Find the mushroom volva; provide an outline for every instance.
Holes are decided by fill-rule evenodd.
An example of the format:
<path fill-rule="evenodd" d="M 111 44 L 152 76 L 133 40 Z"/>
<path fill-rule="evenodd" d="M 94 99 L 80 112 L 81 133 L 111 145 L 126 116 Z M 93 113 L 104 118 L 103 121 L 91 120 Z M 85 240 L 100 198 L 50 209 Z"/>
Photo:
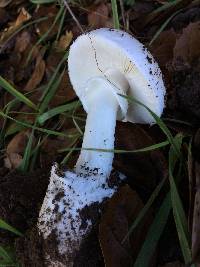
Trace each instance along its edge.
<path fill-rule="evenodd" d="M 83 219 L 82 212 L 85 207 L 88 207 L 95 203 L 101 204 L 104 200 L 111 197 L 117 191 L 117 186 L 109 187 L 109 178 L 112 168 L 116 120 L 128 121 L 132 122 L 153 124 L 154 120 L 150 113 L 141 105 L 133 102 L 128 102 L 126 96 L 133 97 L 144 104 L 160 117 L 164 107 L 165 88 L 160 69 L 152 56 L 142 44 L 128 33 L 118 30 L 103 28 L 83 34 L 76 39 L 70 48 L 68 62 L 69 76 L 74 89 L 87 113 L 87 117 L 81 152 L 77 162 L 73 171 L 68 171 L 61 175 L 57 172 L 57 167 L 55 164 L 52 168 L 49 186 L 39 215 L 38 226 L 39 232 L 44 241 L 46 249 L 46 266 L 73 266 L 73 262 L 77 252 L 85 238 L 91 230 L 94 223 L 89 217 Z M 53 233 L 57 241 L 54 253 L 49 253 L 48 246 L 52 245 L 50 242 Z M 104 152 L 104 150 L 110 150 L 110 152 Z"/>

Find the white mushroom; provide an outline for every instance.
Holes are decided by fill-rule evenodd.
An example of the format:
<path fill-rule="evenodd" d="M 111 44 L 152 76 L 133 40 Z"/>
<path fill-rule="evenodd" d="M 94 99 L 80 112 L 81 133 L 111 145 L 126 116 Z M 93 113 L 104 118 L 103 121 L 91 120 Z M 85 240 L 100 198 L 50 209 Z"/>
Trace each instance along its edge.
<path fill-rule="evenodd" d="M 135 103 L 131 104 L 125 98 L 120 96 L 119 94 L 131 96 L 143 103 L 159 116 L 161 115 L 164 107 L 164 102 L 165 88 L 163 83 L 161 71 L 152 56 L 142 44 L 130 35 L 120 30 L 106 29 L 99 29 L 79 36 L 70 49 L 68 63 L 70 79 L 74 89 L 82 102 L 84 109 L 88 113 L 82 147 L 84 148 L 109 149 L 114 149 L 114 140 L 116 119 L 126 121 L 151 124 L 155 121 L 145 108 Z M 47 266 L 54 266 L 55 261 L 58 267 L 60 261 L 68 264 L 62 266 L 73 266 L 73 261 L 76 253 L 79 249 L 82 241 L 88 234 L 92 227 L 92 221 L 88 218 L 82 218 L 81 211 L 85 208 L 96 202 L 100 203 L 106 198 L 110 198 L 117 189 L 116 187 L 112 188 L 108 187 L 108 178 L 112 170 L 113 152 L 105 153 L 101 151 L 87 150 L 83 149 L 75 166 L 75 172 L 66 172 L 63 177 L 57 174 L 55 166 L 52 169 L 50 183 L 40 212 L 38 224 L 39 231 L 48 246 L 48 238 L 54 233 L 58 242 L 54 256 L 50 255 L 46 251 L 46 258 L 49 258 Z M 59 260 L 55 255 L 62 255 Z"/>
<path fill-rule="evenodd" d="M 68 62 L 70 79 L 73 87 L 80 99 L 86 112 L 88 113 L 82 147 L 89 148 L 114 149 L 114 138 L 116 119 L 121 120 L 140 123 L 154 123 L 153 118 L 145 108 L 134 103 L 128 105 L 127 100 L 117 94 L 128 95 L 135 98 L 147 106 L 159 116 L 163 112 L 165 90 L 160 69 L 152 56 L 142 44 L 130 35 L 122 31 L 102 28 L 80 36 L 73 44 L 70 49 L 69 58 Z M 94 151 L 82 150 L 76 166 L 76 172 L 81 173 L 88 174 L 88 169 L 93 170 L 98 170 L 98 173 L 109 176 L 112 168 L 113 153 L 105 153 Z"/>

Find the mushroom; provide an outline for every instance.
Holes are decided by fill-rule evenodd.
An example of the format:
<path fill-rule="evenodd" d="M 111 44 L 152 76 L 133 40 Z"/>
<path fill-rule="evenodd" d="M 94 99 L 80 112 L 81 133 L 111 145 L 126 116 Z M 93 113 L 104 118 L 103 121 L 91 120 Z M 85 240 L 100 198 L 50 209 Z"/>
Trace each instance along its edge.
<path fill-rule="evenodd" d="M 57 167 L 54 165 L 51 172 L 50 182 L 40 213 L 38 223 L 39 232 L 42 236 L 48 248 L 48 246 L 53 234 L 57 242 L 56 252 L 51 255 L 46 251 L 47 266 L 54 266 L 53 263 L 64 262 L 64 266 L 73 266 L 74 259 L 84 239 L 89 233 L 94 223 L 91 218 L 83 215 L 83 210 L 95 203 L 99 205 L 106 199 L 111 197 L 117 191 L 117 186 L 110 187 L 108 181 L 112 169 L 114 141 L 116 120 L 129 121 L 135 123 L 146 123 L 150 124 L 154 123 L 154 119 L 144 107 L 136 103 L 128 103 L 126 96 L 133 97 L 144 104 L 160 117 L 164 107 L 165 88 L 162 77 L 161 71 L 152 56 L 140 42 L 127 33 L 119 30 L 103 28 L 80 35 L 70 48 L 68 62 L 69 74 L 72 85 L 82 103 L 84 108 L 87 113 L 87 117 L 81 152 L 75 167 L 74 172 L 68 171 L 61 175 L 57 172 Z M 103 152 L 109 148 L 110 152 Z"/>

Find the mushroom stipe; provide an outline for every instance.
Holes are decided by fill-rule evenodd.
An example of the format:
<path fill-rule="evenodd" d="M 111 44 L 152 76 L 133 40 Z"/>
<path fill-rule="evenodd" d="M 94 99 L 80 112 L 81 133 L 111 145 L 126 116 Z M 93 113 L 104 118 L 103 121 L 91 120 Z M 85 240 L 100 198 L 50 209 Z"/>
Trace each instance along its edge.
<path fill-rule="evenodd" d="M 94 150 L 82 150 L 75 167 L 73 171 L 68 171 L 60 176 L 57 171 L 58 167 L 55 164 L 52 168 L 49 186 L 39 215 L 38 226 L 39 232 L 43 239 L 47 247 L 48 245 L 47 239 L 54 233 L 57 240 L 57 246 L 54 255 L 48 255 L 48 248 L 45 256 L 46 260 L 46 266 L 73 266 L 74 258 L 84 240 L 90 232 L 95 223 L 91 218 L 81 218 L 81 212 L 87 207 L 89 207 L 95 203 L 99 204 L 99 214 L 101 211 L 101 204 L 107 199 L 111 198 L 118 188 L 120 179 L 118 185 L 112 186 L 109 185 L 109 178 L 112 170 L 113 152 L 107 153 L 100 151 L 95 151 L 95 149 L 114 150 L 114 141 L 116 120 L 153 124 L 154 120 L 144 107 L 136 103 L 130 104 L 125 97 L 119 95 L 133 97 L 146 106 L 159 116 L 161 115 L 164 107 L 165 88 L 160 69 L 152 56 L 144 46 L 132 36 L 125 32 L 119 30 L 102 28 L 97 30 L 86 33 L 78 37 L 72 45 L 69 52 L 68 65 L 70 79 L 74 89 L 87 113 L 87 117 L 82 147 L 87 148 L 94 148 Z"/>

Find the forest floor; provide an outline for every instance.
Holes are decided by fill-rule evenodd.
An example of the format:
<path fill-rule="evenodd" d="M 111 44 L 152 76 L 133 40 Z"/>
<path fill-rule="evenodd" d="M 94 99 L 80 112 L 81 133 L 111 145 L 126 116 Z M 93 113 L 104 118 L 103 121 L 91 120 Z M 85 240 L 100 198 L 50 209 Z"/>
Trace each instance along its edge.
<path fill-rule="evenodd" d="M 119 26 L 139 40 L 149 49 L 161 68 L 167 92 L 164 112 L 160 120 L 153 126 L 128 123 L 117 122 L 115 147 L 116 151 L 113 165 L 116 170 L 126 175 L 127 179 L 125 184 L 113 198 L 107 203 L 97 226 L 85 242 L 84 246 L 74 266 L 85 267 L 105 266 L 110 267 L 126 267 L 130 266 L 141 267 L 154 266 L 167 267 L 200 266 L 200 129 L 200 0 L 125 0 L 117 1 L 118 13 L 114 12 L 116 1 L 93 1 L 87 0 L 79 1 L 5 0 L 0 0 L 0 266 L 43 267 L 42 245 L 36 231 L 36 225 L 39 211 L 45 195 L 53 162 L 57 162 L 65 168 L 72 169 L 78 156 L 84 130 L 86 115 L 69 81 L 67 65 L 67 58 L 70 45 L 82 32 L 103 27 L 113 28 Z M 120 153 L 120 149 L 129 152 Z M 140 148 L 142 152 L 135 153 Z"/>

